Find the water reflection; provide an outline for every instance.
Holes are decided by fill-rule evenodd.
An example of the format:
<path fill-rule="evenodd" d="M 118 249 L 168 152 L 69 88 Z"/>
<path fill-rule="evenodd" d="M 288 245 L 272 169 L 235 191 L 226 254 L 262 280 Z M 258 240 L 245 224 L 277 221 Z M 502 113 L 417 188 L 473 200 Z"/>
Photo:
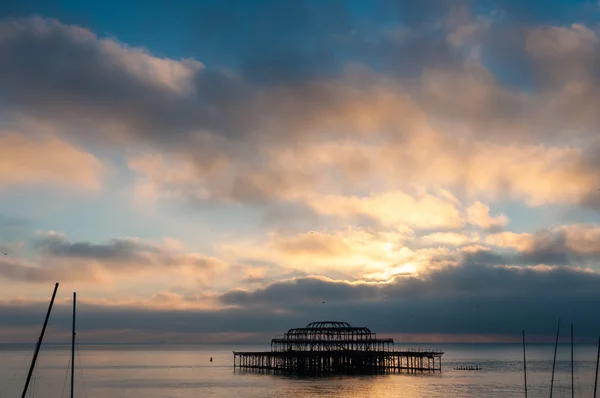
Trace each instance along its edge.
<path fill-rule="evenodd" d="M 357 398 L 480 397 L 523 397 L 522 365 L 517 359 L 521 354 L 520 347 L 450 347 L 445 355 L 444 370 L 441 374 L 406 374 L 363 376 L 343 376 L 335 375 L 311 377 L 242 370 L 233 372 L 233 359 L 230 347 L 164 346 L 157 347 L 81 347 L 82 371 L 76 370 L 76 391 L 82 396 L 85 389 L 89 398 L 192 398 L 208 396 L 218 398 L 298 397 Z M 35 385 L 38 396 L 61 396 L 69 360 L 69 346 L 41 350 Z M 5 348 L 0 351 L 0 397 L 20 396 L 32 350 Z M 530 397 L 547 397 L 550 377 L 552 348 L 541 347 L 539 352 L 531 351 L 531 370 L 528 375 Z M 590 347 L 589 354 L 581 350 L 576 368 L 577 396 L 591 396 L 593 389 L 593 371 L 595 363 L 595 347 Z M 555 397 L 570 397 L 570 376 L 569 363 L 562 358 L 557 367 Z M 453 367 L 462 364 L 474 364 L 484 368 L 482 372 L 468 372 L 452 371 Z"/>

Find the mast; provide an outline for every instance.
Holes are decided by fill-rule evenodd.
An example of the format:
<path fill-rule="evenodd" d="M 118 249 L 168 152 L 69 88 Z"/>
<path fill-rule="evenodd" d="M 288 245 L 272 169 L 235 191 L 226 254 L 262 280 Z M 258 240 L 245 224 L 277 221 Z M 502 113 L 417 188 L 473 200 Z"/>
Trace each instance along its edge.
<path fill-rule="evenodd" d="M 600 359 L 600 337 L 598 343 L 598 348 L 596 365 L 595 376 L 594 387 L 594 391 L 593 398 L 596 398 L 597 387 L 598 379 L 598 371 Z"/>
<path fill-rule="evenodd" d="M 73 294 L 73 304 L 72 327 L 72 336 L 71 359 L 71 398 L 75 397 L 74 396 L 74 370 L 75 350 L 75 338 L 76 334 L 75 330 L 76 330 L 75 326 L 76 316 L 76 291 Z"/>
<path fill-rule="evenodd" d="M 525 341 L 525 332 L 523 329 L 522 333 L 523 341 L 523 350 L 524 370 L 524 376 L 525 394 L 525 398 L 527 398 L 527 375 L 526 360 Z"/>
<path fill-rule="evenodd" d="M 558 322 L 555 345 L 553 362 L 552 373 L 550 391 L 550 398 L 552 398 L 553 386 L 554 377 L 555 371 L 556 358 L 557 352 L 557 348 L 559 336 L 560 326 L 560 319 L 559 317 Z"/>
<path fill-rule="evenodd" d="M 571 394 L 572 398 L 574 398 L 574 371 L 573 352 L 573 324 L 571 324 Z"/>
<path fill-rule="evenodd" d="M 25 385 L 22 394 L 22 398 L 25 398 L 30 380 L 32 375 L 39 352 L 43 339 L 49 318 L 52 309 L 56 294 L 58 289 L 59 283 L 56 283 L 49 306 L 42 329 L 41 334 L 36 345 L 36 347 L 29 370 Z"/>

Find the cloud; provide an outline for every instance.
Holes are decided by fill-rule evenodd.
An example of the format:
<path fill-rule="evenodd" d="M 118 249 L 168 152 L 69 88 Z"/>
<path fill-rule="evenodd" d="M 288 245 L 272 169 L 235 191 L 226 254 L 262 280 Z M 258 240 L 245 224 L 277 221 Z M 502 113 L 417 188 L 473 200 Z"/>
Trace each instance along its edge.
<path fill-rule="evenodd" d="M 0 275 L 7 280 L 16 281 L 25 281 L 33 283 L 49 283 L 59 278 L 63 280 L 72 280 L 72 278 L 82 278 L 86 276 L 86 272 L 81 272 L 81 270 L 76 274 L 74 273 L 64 272 L 64 270 L 54 271 L 36 267 L 30 265 L 18 260 L 9 259 L 4 256 L 0 260 Z M 94 277 L 90 275 L 87 275 L 87 277 Z"/>
<path fill-rule="evenodd" d="M 7 112 L 64 124 L 63 131 L 97 141 L 99 137 L 127 137 L 154 153 L 131 156 L 129 166 L 139 174 L 138 198 L 181 197 L 191 200 L 262 204 L 279 200 L 307 203 L 307 193 L 322 192 L 350 203 L 360 188 L 374 193 L 413 183 L 447 189 L 462 189 L 471 200 L 509 198 L 525 199 L 532 206 L 563 201 L 583 203 L 598 180 L 598 163 L 591 152 L 559 142 L 549 146 L 539 145 L 539 138 L 558 137 L 552 132 L 578 127 L 583 138 L 591 139 L 587 133 L 596 123 L 591 106 L 571 107 L 574 90 L 543 90 L 528 94 L 502 86 L 493 71 L 485 67 L 477 51 L 460 52 L 460 62 L 430 63 L 414 57 L 386 58 L 386 51 L 394 53 L 394 35 L 379 46 L 368 44 L 380 59 L 401 69 L 403 59 L 419 65 L 419 78 L 411 84 L 393 74 L 382 73 L 366 66 L 344 66 L 326 79 L 292 79 L 288 76 L 277 84 L 260 84 L 243 73 L 209 68 L 196 61 L 161 59 L 143 49 L 126 47 L 114 40 L 99 38 L 90 31 L 44 18 L 3 20 L 0 46 L 2 75 L 12 77 L 0 81 L 7 94 Z M 462 9 L 444 8 L 440 40 L 446 40 L 447 33 L 474 23 L 488 26 Z M 542 40 L 558 40 L 566 46 L 581 46 L 579 39 L 552 39 L 566 34 L 531 30 L 521 32 L 531 37 L 529 48 L 548 48 Z M 407 29 L 425 34 L 428 23 L 416 22 Z M 593 33 L 582 26 L 570 29 L 589 39 Z M 525 55 L 543 57 L 545 53 L 533 50 Z M 485 42 L 481 45 L 494 52 L 495 43 Z M 528 145 L 506 144 L 508 138 Z M 419 40 L 437 42 L 437 35 Z M 307 160 L 308 154 L 316 154 L 314 164 Z M 592 88 L 588 103 L 596 103 Z M 70 63 L 58 62 L 68 53 Z M 312 15 L 309 7 L 302 16 Z M 96 127 L 80 129 L 82 124 Z M 448 94 L 462 92 L 459 97 Z"/>
<path fill-rule="evenodd" d="M 317 275 L 337 279 L 354 280 L 386 281 L 399 274 L 420 274 L 430 268 L 447 266 L 449 253 L 454 249 L 436 244 L 432 245 L 430 240 L 417 238 L 412 230 L 405 226 L 398 226 L 385 230 L 376 227 L 352 228 L 328 231 L 315 231 L 296 233 L 282 231 L 270 233 L 267 239 L 254 239 L 220 244 L 217 248 L 219 255 L 230 263 L 255 264 L 260 271 L 252 271 L 252 275 L 261 277 L 266 273 L 276 281 L 288 277 L 281 270 L 299 271 L 306 275 Z M 260 264 L 269 264 L 267 272 Z"/>
<path fill-rule="evenodd" d="M 346 282 L 330 280 L 322 278 L 305 278 L 273 283 L 265 288 L 252 291 L 234 291 L 226 293 L 219 298 L 225 304 L 247 307 L 259 306 L 270 308 L 275 308 L 281 305 L 294 307 L 309 304 L 322 304 L 322 300 L 337 301 L 343 301 L 347 303 L 377 298 L 378 290 L 376 284 L 351 284 Z"/>
<path fill-rule="evenodd" d="M 496 216 L 490 216 L 489 212 L 490 210 L 488 206 L 478 201 L 467 208 L 467 216 L 469 223 L 485 230 L 501 229 L 507 225 L 509 221 L 507 216 L 503 214 L 500 214 Z"/>
<path fill-rule="evenodd" d="M 81 148 L 108 149 L 133 182 L 136 201 L 174 201 L 192 204 L 224 205 L 245 212 L 265 212 L 267 234 L 225 239 L 215 246 L 216 257 L 190 252 L 176 242 L 156 243 L 124 237 L 101 243 L 82 241 L 55 234 L 39 235 L 29 258 L 0 259 L 0 275 L 12 284 L 45 283 L 59 279 L 72 283 L 111 283 L 116 306 L 96 291 L 89 300 L 90 326 L 113 316 L 120 334 L 149 325 L 153 316 L 165 322 L 151 329 L 163 334 L 167 324 L 187 332 L 251 333 L 336 315 L 375 328 L 422 333 L 511 333 L 525 326 L 543 330 L 548 319 L 567 313 L 590 329 L 595 321 L 583 319 L 583 306 L 597 306 L 597 249 L 595 226 L 565 226 L 530 234 L 509 232 L 508 200 L 534 207 L 559 204 L 600 208 L 598 143 L 594 133 L 598 124 L 598 35 L 590 23 L 549 25 L 555 12 L 515 1 L 490 3 L 498 12 L 475 16 L 471 1 L 379 2 L 366 11 L 332 3 L 318 10 L 302 0 L 289 7 L 269 1 L 256 8 L 198 4 L 195 44 L 205 59 L 171 59 L 100 36 L 86 29 L 42 17 L 0 20 L 0 88 L 2 99 L 0 154 L 8 165 L 4 174 L 0 158 L 0 182 L 7 186 L 46 183 L 92 191 L 103 186 L 103 167 L 98 159 Z M 410 314 L 415 323 L 405 326 L 389 314 Z M 217 293 L 235 286 L 252 286 L 254 290 Z M 295 219 L 283 228 L 282 216 L 293 211 Z M 220 296 L 223 313 L 213 311 Z M 328 303 L 315 307 L 314 296 Z M 189 309 L 170 314 L 168 308 Z M 271 320 L 270 310 L 282 317 Z M 18 174 L 12 164 L 22 164 Z"/>
<path fill-rule="evenodd" d="M 552 324 L 556 317 L 563 316 L 575 320 L 592 337 L 599 325 L 585 314 L 584 303 L 590 305 L 600 300 L 597 291 L 600 280 L 598 273 L 572 268 L 557 267 L 551 268 L 545 267 L 523 268 L 489 264 L 491 258 L 482 256 L 475 260 L 467 255 L 462 265 L 435 270 L 420 277 L 396 277 L 394 282 L 386 284 L 352 283 L 312 278 L 274 283 L 265 288 L 252 291 L 235 291 L 222 295 L 223 302 L 237 305 L 243 308 L 259 308 L 266 309 L 284 308 L 295 313 L 338 314 L 337 319 L 344 319 L 356 324 L 375 325 L 379 328 L 415 333 L 425 333 L 432 330 L 443 330 L 448 333 L 515 333 L 523 327 L 535 333 L 551 334 Z M 410 325 L 390 316 L 389 313 L 401 313 L 411 317 Z M 316 307 L 313 301 L 326 302 Z"/>
<path fill-rule="evenodd" d="M 324 278 L 302 278 L 274 283 L 264 288 L 247 291 L 234 290 L 220 295 L 221 303 L 236 307 L 219 310 L 162 310 L 157 308 L 86 303 L 84 297 L 79 311 L 79 328 L 82 339 L 130 339 L 137 342 L 136 331 L 143 331 L 157 340 L 176 329 L 187 342 L 193 334 L 216 333 L 263 333 L 259 340 L 265 343 L 277 333 L 320 319 L 333 319 L 346 321 L 357 326 L 366 326 L 379 333 L 427 334 L 442 331 L 448 334 L 507 336 L 517 335 L 523 327 L 532 334 L 539 334 L 551 342 L 557 317 L 577 325 L 579 337 L 591 340 L 597 338 L 598 320 L 589 316 L 589 309 L 599 304 L 600 277 L 597 273 L 569 267 L 541 267 L 527 268 L 496 266 L 480 260 L 476 261 L 464 260 L 461 265 L 433 271 L 421 277 L 398 277 L 391 283 L 352 283 Z M 44 304 L 34 305 L 24 302 L 19 304 L 5 303 L 0 306 L 0 323 L 5 326 L 18 327 L 37 325 L 43 317 Z M 62 328 L 69 329 L 69 306 L 59 303 L 53 315 L 53 323 Z"/>
<path fill-rule="evenodd" d="M 264 305 L 270 307 L 299 305 L 314 298 L 327 300 L 332 304 L 340 302 L 391 298 L 398 301 L 436 299 L 440 300 L 453 299 L 467 296 L 479 301 L 476 297 L 485 300 L 491 297 L 502 298 L 514 293 L 520 297 L 524 295 L 534 298 L 545 292 L 549 295 L 562 295 L 571 291 L 594 296 L 594 288 L 600 281 L 598 273 L 566 267 L 538 267 L 531 268 L 513 267 L 494 264 L 493 256 L 480 255 L 466 255 L 461 265 L 433 270 L 420 276 L 397 276 L 392 283 L 374 283 L 337 281 L 319 278 L 306 278 L 274 283 L 264 288 L 253 291 L 235 291 L 224 294 L 221 298 L 224 303 L 242 306 Z M 560 284 L 561 277 L 576 282 L 578 289 L 573 290 L 571 286 L 555 289 L 554 286 Z M 548 283 L 552 284 L 553 292 L 545 290 Z M 528 290 L 522 290 L 526 285 Z"/>
<path fill-rule="evenodd" d="M 202 64 L 190 60 L 174 61 L 151 56 L 142 49 L 130 49 L 110 39 L 100 39 L 87 29 L 62 24 L 55 20 L 36 17 L 25 19 L 6 19 L 0 22 L 0 51 L 2 55 L 0 84 L 6 95 L 7 110 L 24 111 L 30 116 L 61 122 L 67 120 L 88 124 L 93 120 L 100 126 L 110 125 L 115 130 L 135 134 L 144 130 L 149 137 L 159 139 L 161 135 L 151 135 L 158 130 L 174 129 L 192 118 L 185 100 L 194 88 L 192 81 L 197 71 L 202 69 Z"/>
<path fill-rule="evenodd" d="M 529 35 L 526 45 L 526 49 L 532 53 L 535 57 L 561 59 L 567 60 L 574 57 L 579 57 L 583 55 L 593 56 L 593 51 L 595 47 L 599 42 L 597 35 L 594 31 L 581 24 L 574 24 L 568 27 L 548 27 L 533 29 Z"/>
<path fill-rule="evenodd" d="M 529 74 L 522 67 L 515 73 L 528 74 L 531 80 L 528 84 L 533 94 L 523 98 L 530 98 L 519 103 L 525 112 L 515 114 L 525 117 L 514 120 L 531 132 L 531 137 L 566 142 L 573 141 L 570 137 L 595 142 L 595 137 L 591 133 L 598 126 L 599 120 L 594 110 L 598 103 L 599 86 L 596 77 L 599 64 L 598 51 L 599 40 L 597 31 L 590 28 L 591 24 L 574 23 L 569 26 L 558 26 L 546 25 L 521 27 L 512 43 L 526 61 Z M 564 135 L 565 130 L 569 132 L 568 136 Z M 507 57 L 512 54 L 503 54 Z"/>
<path fill-rule="evenodd" d="M 309 276 L 322 276 L 335 279 L 355 281 L 387 281 L 398 275 L 421 276 L 432 270 L 455 266 L 462 255 L 471 262 L 484 262 L 488 264 L 508 266 L 569 266 L 596 269 L 598 260 L 597 239 L 600 235 L 594 225 L 580 225 L 564 226 L 551 230 L 542 230 L 536 234 L 505 232 L 497 232 L 500 228 L 490 228 L 486 223 L 484 231 L 455 231 L 419 233 L 403 225 L 400 229 L 381 230 L 379 226 L 375 227 L 342 229 L 327 232 L 315 231 L 300 233 L 273 232 L 265 239 L 223 243 L 218 246 L 218 254 L 231 263 L 256 264 L 255 276 L 260 277 L 267 273 L 275 280 L 281 279 L 280 269 L 303 271 Z M 260 264 L 270 264 L 268 272 Z M 474 208 L 485 210 L 479 203 Z M 498 253 L 492 249 L 501 249 Z"/>
<path fill-rule="evenodd" d="M 205 283 L 217 273 L 225 270 L 228 266 L 219 259 L 195 253 L 184 252 L 168 242 L 164 244 L 155 244 L 136 239 L 118 238 L 104 244 L 94 244 L 87 242 L 71 242 L 63 235 L 54 232 L 40 233 L 33 245 L 38 255 L 34 265 L 18 260 L 5 260 L 0 265 L 0 274 L 6 279 L 14 281 L 38 283 L 59 280 L 92 283 L 113 283 L 120 282 L 128 278 L 138 278 L 144 275 L 146 283 L 152 283 L 157 276 L 166 282 L 165 278 L 172 278 L 177 275 Z"/>
<path fill-rule="evenodd" d="M 309 234 L 299 235 L 288 237 L 278 237 L 270 244 L 274 249 L 287 254 L 294 255 L 299 255 L 308 254 L 323 257 L 335 257 L 347 255 L 353 250 L 352 246 L 342 238 L 318 232 L 310 232 Z"/>
<path fill-rule="evenodd" d="M 0 135 L 0 183 L 3 189 L 42 184 L 43 185 L 58 185 L 64 188 L 72 188 L 90 191 L 98 191 L 102 186 L 105 169 L 102 163 L 93 155 L 56 138 L 33 138 L 14 132 Z"/>
<path fill-rule="evenodd" d="M 400 275 L 385 283 L 360 281 L 352 282 L 321 277 L 298 277 L 273 282 L 253 290 L 235 289 L 219 294 L 165 291 L 142 300 L 107 300 L 82 297 L 79 312 L 81 337 L 89 341 L 159 341 L 168 336 L 186 341 L 196 341 L 207 333 L 239 334 L 241 341 L 267 341 L 273 334 L 320 319 L 338 319 L 360 326 L 367 326 L 380 333 L 393 333 L 425 335 L 442 331 L 446 334 L 487 335 L 505 338 L 517 334 L 524 328 L 551 341 L 556 317 L 576 324 L 582 339 L 594 339 L 600 325 L 588 310 L 599 304 L 600 275 L 596 272 L 573 267 L 549 266 L 520 267 L 503 265 L 503 256 L 486 250 L 459 255 L 446 253 L 457 260 L 457 264 L 429 270 L 419 275 Z M 0 324 L 14 328 L 36 325 L 43 316 L 45 302 L 13 301 L 0 303 Z M 70 320 L 67 299 L 59 299 L 52 321 L 59 328 L 68 329 Z M 178 336 L 169 335 L 176 329 Z M 391 316 L 400 313 L 405 317 Z"/>
<path fill-rule="evenodd" d="M 540 230 L 535 233 L 520 233 L 504 232 L 491 235 L 486 238 L 486 243 L 499 247 L 509 248 L 517 250 L 522 257 L 522 261 L 532 264 L 587 265 L 596 268 L 600 255 L 600 230 L 596 225 L 584 224 L 576 224 L 557 227 L 556 228 Z"/>
<path fill-rule="evenodd" d="M 328 196 L 312 199 L 308 204 L 319 213 L 340 216 L 344 217 L 362 215 L 372 218 L 384 225 L 400 225 L 404 224 L 418 228 L 460 228 L 463 223 L 462 217 L 454 202 L 428 194 L 421 195 L 416 198 L 402 192 L 388 192 L 364 198 L 341 196 Z"/>
<path fill-rule="evenodd" d="M 385 223 L 404 222 L 418 227 L 437 226 L 457 227 L 465 222 L 460 202 L 523 200 L 530 206 L 560 203 L 579 205 L 585 202 L 595 203 L 594 188 L 599 182 L 599 162 L 594 162 L 592 153 L 573 146 L 564 146 L 500 144 L 484 140 L 467 142 L 455 140 L 441 131 L 435 131 L 425 122 L 414 123 L 412 133 L 396 144 L 385 141 L 380 144 L 365 143 L 361 140 L 340 142 L 330 141 L 260 150 L 261 161 L 246 159 L 243 154 L 233 157 L 226 151 L 221 151 L 208 141 L 200 151 L 211 151 L 210 162 L 200 165 L 186 154 L 170 157 L 158 154 L 130 159 L 129 167 L 138 175 L 136 191 L 140 198 L 176 198 L 181 200 L 216 201 L 234 203 L 272 204 L 282 201 L 301 204 L 324 216 L 358 217 L 362 215 Z M 492 224 L 481 228 L 501 227 L 507 222 L 498 214 Z M 435 194 L 441 190 L 452 192 L 456 198 Z"/>
<path fill-rule="evenodd" d="M 363 90 L 325 82 L 306 83 L 299 86 L 285 85 L 266 90 L 262 90 L 232 73 L 206 68 L 197 61 L 160 59 L 139 48 L 129 48 L 109 39 L 100 39 L 87 29 L 62 24 L 56 20 L 35 18 L 1 21 L 0 51 L 3 61 L 0 65 L 2 75 L 11 77 L 0 80 L 0 84 L 7 93 L 9 109 L 37 117 L 62 122 L 95 122 L 99 128 L 109 128 L 110 136 L 124 134 L 160 144 L 164 147 L 189 145 L 197 132 L 209 132 L 228 137 L 242 137 L 267 134 L 273 138 L 282 135 L 282 129 L 287 131 L 283 136 L 293 136 L 331 123 L 344 121 L 341 115 L 349 115 L 348 109 L 362 99 Z M 378 91 L 367 88 L 366 94 L 377 98 Z M 65 57 L 69 57 L 70 63 L 60 62 Z M 170 131 L 169 138 L 165 138 L 165 131 Z"/>
<path fill-rule="evenodd" d="M 477 236 L 470 236 L 466 234 L 454 232 L 435 232 L 422 237 L 420 239 L 425 245 L 438 244 L 445 244 L 453 246 L 460 246 L 470 242 L 479 240 Z"/>

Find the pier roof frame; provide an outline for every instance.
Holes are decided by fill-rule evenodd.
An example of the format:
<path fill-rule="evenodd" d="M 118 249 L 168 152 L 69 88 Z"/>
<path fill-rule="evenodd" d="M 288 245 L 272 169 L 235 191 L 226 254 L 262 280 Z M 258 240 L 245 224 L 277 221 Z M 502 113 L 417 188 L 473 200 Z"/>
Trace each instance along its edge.
<path fill-rule="evenodd" d="M 295 328 L 289 329 L 287 333 L 284 334 L 284 339 L 289 338 L 293 338 L 298 335 L 337 334 L 352 334 L 370 336 L 369 338 L 375 338 L 376 334 L 372 332 L 369 328 L 363 327 L 352 327 L 348 322 L 326 321 L 320 321 L 318 322 L 312 322 L 303 328 Z"/>

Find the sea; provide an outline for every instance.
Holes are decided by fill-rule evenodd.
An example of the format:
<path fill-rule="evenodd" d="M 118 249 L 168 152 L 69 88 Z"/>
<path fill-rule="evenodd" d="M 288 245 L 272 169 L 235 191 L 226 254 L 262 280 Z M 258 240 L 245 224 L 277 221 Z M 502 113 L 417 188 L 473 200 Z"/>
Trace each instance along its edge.
<path fill-rule="evenodd" d="M 183 345 L 157 344 L 153 345 L 80 345 L 75 355 L 75 397 L 104 398 L 172 398 L 226 397 L 230 398 L 289 397 L 365 398 L 418 397 L 525 397 L 522 346 L 518 344 L 418 344 L 397 345 L 396 349 L 413 348 L 438 348 L 444 351 L 441 373 L 411 374 L 406 373 L 372 376 L 297 377 L 257 373 L 233 370 L 233 351 L 247 351 L 268 350 L 269 346 L 215 345 Z M 41 349 L 27 396 L 49 398 L 70 396 L 70 345 L 45 345 Z M 0 398 L 12 398 L 21 396 L 34 349 L 31 345 L 0 344 Z M 554 345 L 532 344 L 526 347 L 528 397 L 549 397 Z M 574 381 L 575 397 L 593 397 L 597 346 L 577 344 L 574 351 Z M 571 377 L 570 344 L 559 345 L 554 382 L 553 397 L 571 397 Z M 453 368 L 468 365 L 481 367 L 482 371 L 460 371 Z"/>

